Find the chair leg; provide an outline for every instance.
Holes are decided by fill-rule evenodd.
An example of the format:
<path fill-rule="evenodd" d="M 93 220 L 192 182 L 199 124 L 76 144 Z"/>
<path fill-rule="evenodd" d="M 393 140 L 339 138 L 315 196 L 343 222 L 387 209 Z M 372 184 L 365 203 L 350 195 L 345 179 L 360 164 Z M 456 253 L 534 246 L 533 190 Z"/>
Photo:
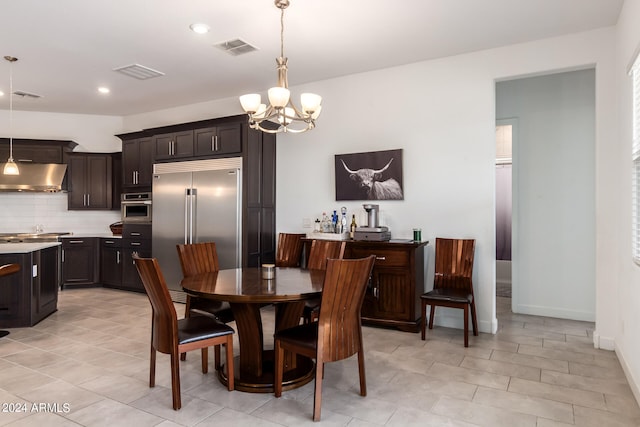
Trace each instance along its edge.
<path fill-rule="evenodd" d="M 201 361 L 203 375 L 204 374 L 208 373 L 208 349 L 209 348 L 205 347 L 201 349 Z M 215 346 L 218 347 L 218 352 L 219 350 L 219 346 Z"/>
<path fill-rule="evenodd" d="M 432 303 L 430 307 L 429 322 L 429 329 L 433 329 L 433 321 L 435 314 L 435 310 L 436 306 L 433 304 Z"/>
<path fill-rule="evenodd" d="M 221 345 L 218 345 L 214 347 L 214 362 L 215 370 L 218 371 L 221 369 Z"/>
<path fill-rule="evenodd" d="M 155 379 L 156 357 L 156 351 L 152 344 L 151 346 L 150 355 L 150 369 L 149 386 L 151 387 L 155 387 Z"/>
<path fill-rule="evenodd" d="M 464 346 L 468 348 L 468 333 L 469 313 L 469 305 L 465 304 L 463 309 L 464 311 Z"/>
<path fill-rule="evenodd" d="M 233 391 L 235 387 L 234 382 L 234 377 L 235 373 L 234 368 L 233 340 L 233 335 L 228 335 L 227 342 L 225 346 L 226 356 L 226 360 L 228 376 L 228 390 Z M 219 353 L 220 347 L 219 345 L 217 348 Z"/>
<path fill-rule="evenodd" d="M 190 296 L 187 296 L 186 301 L 185 309 L 185 313 L 184 317 L 186 318 L 190 317 L 190 307 L 191 303 Z M 184 352 L 180 354 L 180 360 L 185 361 L 186 359 L 186 352 Z"/>
<path fill-rule="evenodd" d="M 365 397 L 367 393 L 366 386 L 366 380 L 365 369 L 364 352 L 362 345 L 358 353 L 358 364 L 359 368 L 360 388 L 360 395 Z"/>
<path fill-rule="evenodd" d="M 314 398 L 313 421 L 320 421 L 321 415 L 322 389 L 323 374 L 324 368 L 324 363 L 321 358 L 317 357 L 316 362 L 315 385 Z"/>
<path fill-rule="evenodd" d="M 179 363 L 179 356 L 175 350 L 171 355 L 171 374 L 172 386 L 173 408 L 175 410 L 179 410 L 181 407 L 180 382 Z"/>
<path fill-rule="evenodd" d="M 472 300 L 471 305 L 470 303 L 471 307 L 472 323 L 474 336 L 478 336 L 479 334 L 477 322 L 477 317 L 476 312 L 475 301 Z"/>
<path fill-rule="evenodd" d="M 425 341 L 426 329 L 426 308 L 427 304 L 425 300 L 422 300 L 421 305 L 421 315 L 422 313 L 421 320 L 421 339 Z"/>
<path fill-rule="evenodd" d="M 281 397 L 282 391 L 283 370 L 284 356 L 284 351 L 281 345 L 280 340 L 276 339 L 274 345 L 274 394 L 276 398 Z"/>

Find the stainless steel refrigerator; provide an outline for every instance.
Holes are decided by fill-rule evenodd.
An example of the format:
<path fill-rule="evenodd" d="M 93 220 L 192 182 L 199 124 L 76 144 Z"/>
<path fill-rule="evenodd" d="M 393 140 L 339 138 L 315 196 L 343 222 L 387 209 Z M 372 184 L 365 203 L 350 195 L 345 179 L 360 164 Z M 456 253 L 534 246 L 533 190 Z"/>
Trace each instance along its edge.
<path fill-rule="evenodd" d="M 242 158 L 232 158 L 155 164 L 153 180 L 152 245 L 152 256 L 157 258 L 174 301 L 184 301 L 184 295 L 181 291 L 180 282 L 183 276 L 176 249 L 177 244 L 211 241 L 215 242 L 221 269 L 240 267 L 242 263 L 241 256 L 242 196 L 241 198 Z"/>

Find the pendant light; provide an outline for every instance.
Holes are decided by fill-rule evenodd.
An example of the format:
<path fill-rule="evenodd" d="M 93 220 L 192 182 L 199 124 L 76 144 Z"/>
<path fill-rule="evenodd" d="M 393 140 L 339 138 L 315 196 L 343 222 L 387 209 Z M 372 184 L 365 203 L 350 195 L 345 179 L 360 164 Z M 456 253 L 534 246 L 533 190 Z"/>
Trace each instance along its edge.
<path fill-rule="evenodd" d="M 10 63 L 10 73 L 9 108 L 9 122 L 10 144 L 10 148 L 9 157 L 4 167 L 3 171 L 4 175 L 19 175 L 19 170 L 17 165 L 14 161 L 12 147 L 13 149 L 13 140 L 12 136 L 13 126 L 13 80 L 12 71 L 13 63 L 19 59 L 11 56 L 4 56 L 4 59 Z"/>
<path fill-rule="evenodd" d="M 268 133 L 288 132 L 299 133 L 315 128 L 315 121 L 321 112 L 321 96 L 311 93 L 301 93 L 301 109 L 297 108 L 291 101 L 287 75 L 287 59 L 284 55 L 284 11 L 289 5 L 289 0 L 274 0 L 275 6 L 281 10 L 280 55 L 277 59 L 278 81 L 277 86 L 268 89 L 269 106 L 262 103 L 260 94 L 248 94 L 240 97 L 240 102 L 244 111 L 249 115 L 249 127 Z M 262 121 L 267 121 L 274 126 L 262 127 Z"/>

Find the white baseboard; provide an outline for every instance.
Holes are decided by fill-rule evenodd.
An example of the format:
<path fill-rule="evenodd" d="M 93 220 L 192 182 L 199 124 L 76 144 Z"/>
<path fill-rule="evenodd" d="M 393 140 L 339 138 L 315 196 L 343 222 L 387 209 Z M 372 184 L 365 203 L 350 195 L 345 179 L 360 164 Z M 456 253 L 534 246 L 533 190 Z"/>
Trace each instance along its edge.
<path fill-rule="evenodd" d="M 615 352 L 622 367 L 630 387 L 635 398 L 640 406 L 640 389 L 639 384 L 640 384 L 634 376 L 621 350 L 616 346 Z M 594 341 L 595 339 L 595 332 L 594 334 Z"/>
<path fill-rule="evenodd" d="M 594 322 L 595 320 L 595 312 L 589 312 L 552 307 L 528 305 L 524 304 L 517 304 L 514 309 L 515 313 L 551 317 L 565 319 Z"/>

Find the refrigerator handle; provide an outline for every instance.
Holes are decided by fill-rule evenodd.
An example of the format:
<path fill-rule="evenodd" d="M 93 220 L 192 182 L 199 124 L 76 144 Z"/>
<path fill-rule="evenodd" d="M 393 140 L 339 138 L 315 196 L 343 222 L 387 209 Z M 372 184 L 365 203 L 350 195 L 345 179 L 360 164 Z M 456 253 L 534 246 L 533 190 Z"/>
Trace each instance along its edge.
<path fill-rule="evenodd" d="M 192 187 L 191 192 L 191 207 L 190 230 L 190 235 L 191 243 L 197 243 L 197 219 L 195 214 L 197 211 L 197 189 Z"/>
<path fill-rule="evenodd" d="M 190 204 L 190 190 L 185 188 L 184 205 L 184 244 L 190 243 L 189 238 L 189 234 Z"/>

